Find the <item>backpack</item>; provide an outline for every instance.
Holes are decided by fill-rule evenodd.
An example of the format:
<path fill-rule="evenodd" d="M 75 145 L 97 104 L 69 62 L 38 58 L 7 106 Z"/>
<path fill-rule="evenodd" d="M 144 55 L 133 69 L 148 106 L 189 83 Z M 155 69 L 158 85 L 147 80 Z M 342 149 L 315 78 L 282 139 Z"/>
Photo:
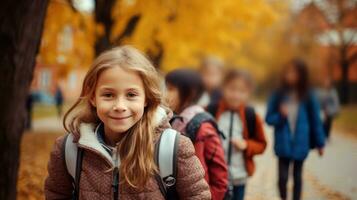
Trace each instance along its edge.
<path fill-rule="evenodd" d="M 202 124 L 202 123 L 207 122 L 211 124 L 219 135 L 225 139 L 225 138 L 224 134 L 220 131 L 216 122 L 214 118 L 210 113 L 206 112 L 202 112 L 197 114 L 187 123 L 185 130 L 185 135 L 183 136 L 189 137 L 193 144 L 197 142 L 197 134 Z M 207 160 L 207 164 L 208 164 L 213 160 L 217 150 L 217 147 L 211 151 L 213 152 L 209 159 Z M 182 117 L 178 116 L 174 116 L 170 122 L 170 124 L 172 124 L 174 120 L 178 119 L 182 120 Z"/>
<path fill-rule="evenodd" d="M 155 147 L 155 161 L 159 169 L 159 173 L 155 175 L 155 178 L 158 183 L 161 192 L 166 199 L 174 200 L 179 198 L 176 191 L 177 167 L 177 154 L 179 143 L 179 137 L 180 133 L 173 129 L 166 129 L 161 135 Z M 74 188 L 72 200 L 79 200 L 79 189 L 80 177 L 84 152 L 83 148 L 78 147 L 78 143 L 73 143 L 73 134 L 67 134 L 63 142 L 62 147 L 62 154 L 64 157 L 65 165 L 69 174 L 71 175 L 73 183 Z M 118 188 L 118 180 L 113 183 L 113 188 Z M 118 191 L 114 191 L 114 199 L 117 199 Z"/>
<path fill-rule="evenodd" d="M 210 113 L 206 112 L 202 112 L 197 114 L 187 123 L 185 130 L 186 132 L 186 136 L 190 138 L 193 143 L 196 141 L 197 134 L 202 124 L 203 123 L 207 122 L 211 124 L 219 135 L 224 138 L 225 138 L 224 134 L 220 131 L 217 124 L 215 119 Z"/>

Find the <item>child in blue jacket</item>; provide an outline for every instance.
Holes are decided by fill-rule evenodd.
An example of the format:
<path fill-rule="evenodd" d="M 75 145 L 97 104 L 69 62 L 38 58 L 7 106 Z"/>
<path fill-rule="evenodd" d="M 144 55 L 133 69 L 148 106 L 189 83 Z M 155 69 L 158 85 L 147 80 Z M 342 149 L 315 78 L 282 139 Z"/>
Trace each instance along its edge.
<path fill-rule="evenodd" d="M 319 115 L 320 111 L 319 105 L 317 99 L 309 87 L 308 72 L 306 64 L 302 60 L 296 59 L 289 62 L 283 74 L 280 86 L 271 96 L 268 103 L 268 108 L 266 116 L 266 122 L 270 125 L 274 127 L 274 149 L 278 159 L 278 184 L 280 196 L 283 200 L 287 199 L 287 190 L 286 186 L 288 181 L 289 169 L 289 164 L 293 165 L 294 186 L 293 189 L 293 200 L 298 200 L 301 198 L 302 184 L 302 172 L 303 164 L 311 148 L 317 148 L 320 156 L 323 156 L 323 149 L 325 141 L 323 126 Z"/>

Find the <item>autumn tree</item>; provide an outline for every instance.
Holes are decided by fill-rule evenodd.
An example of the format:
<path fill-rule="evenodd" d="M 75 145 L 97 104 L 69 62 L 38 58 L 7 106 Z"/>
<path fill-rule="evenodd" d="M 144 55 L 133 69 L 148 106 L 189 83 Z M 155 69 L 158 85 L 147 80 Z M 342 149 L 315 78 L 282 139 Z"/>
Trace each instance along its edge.
<path fill-rule="evenodd" d="M 57 68 L 58 75 L 61 77 L 65 77 L 69 71 L 78 68 L 87 68 L 91 63 L 95 55 L 94 46 L 96 39 L 97 28 L 92 14 L 85 12 L 79 12 L 66 1 L 52 0 L 49 3 L 46 15 L 42 40 L 39 55 L 37 59 L 38 63 L 45 65 L 49 67 Z"/>
<path fill-rule="evenodd" d="M 119 43 L 133 44 L 148 54 L 159 65 L 162 70 L 167 71 L 182 66 L 188 66 L 197 65 L 201 57 L 210 54 L 216 55 L 235 64 L 246 66 L 255 72 L 260 70 L 265 71 L 264 64 L 253 57 L 260 53 L 271 55 L 273 51 L 260 50 L 264 48 L 268 45 L 266 41 L 260 39 L 260 43 L 253 42 L 263 36 L 258 34 L 264 32 L 280 19 L 282 15 L 278 9 L 279 5 L 260 0 L 244 1 L 205 1 L 201 0 L 191 1 L 161 1 L 157 0 L 151 1 L 137 0 L 135 1 L 117 1 L 113 10 L 112 17 L 116 19 L 112 32 L 112 40 L 123 32 L 133 16 L 140 15 L 140 20 L 137 24 L 135 29 L 130 37 L 123 38 Z M 245 54 L 245 48 L 249 42 L 251 47 L 256 46 L 254 54 Z"/>
<path fill-rule="evenodd" d="M 265 34 L 273 35 L 274 30 L 270 30 L 284 15 L 287 3 L 276 3 L 263 0 L 241 1 L 205 1 L 201 0 L 189 1 L 166 1 L 154 0 L 150 1 L 140 0 L 94 0 L 94 7 L 93 16 L 94 29 L 85 30 L 85 35 L 94 36 L 94 40 L 88 40 L 87 44 L 94 46 L 96 55 L 104 50 L 114 46 L 125 44 L 133 45 L 146 53 L 156 66 L 166 71 L 183 66 L 196 66 L 202 57 L 211 54 L 218 56 L 232 64 L 246 67 L 262 78 L 270 67 L 265 62 L 279 52 L 270 51 L 271 45 L 269 39 Z M 59 26 L 65 17 L 57 17 L 66 12 L 48 12 L 49 17 L 55 20 L 48 24 L 53 27 Z M 63 10 L 70 13 L 77 20 L 77 14 L 82 15 L 73 5 L 73 1 L 67 0 L 67 5 L 62 3 Z M 58 37 L 59 32 L 54 31 L 48 32 L 46 25 L 45 37 Z M 47 51 L 40 51 L 46 64 L 46 52 L 55 51 L 48 45 Z M 72 23 L 70 26 L 79 31 L 82 27 Z M 65 66 L 74 67 L 76 66 L 67 61 Z M 71 52 L 68 55 L 78 58 L 75 53 Z M 89 61 L 93 60 L 89 56 L 84 59 Z M 50 44 L 57 40 L 46 40 Z M 74 45 L 75 48 L 83 45 Z M 80 63 L 84 66 L 90 66 L 86 64 Z M 50 54 L 57 55 L 55 52 Z"/>
<path fill-rule="evenodd" d="M 16 188 L 19 160 L 19 146 L 25 126 L 25 118 L 26 114 L 25 105 L 30 85 L 35 64 L 35 58 L 38 52 L 48 0 L 34 0 L 30 1 L 20 0 L 16 1 L 10 0 L 2 0 L 0 8 L 0 79 L 1 80 L 0 91 L 1 96 L 0 101 L 0 132 L 0 170 L 2 174 L 0 181 L 0 199 L 7 200 L 16 200 Z"/>
<path fill-rule="evenodd" d="M 341 102 L 345 104 L 348 103 L 350 94 L 349 81 L 349 70 L 351 65 L 357 61 L 357 52 L 352 48 L 356 48 L 357 34 L 356 28 L 357 26 L 356 20 L 357 14 L 357 5 L 356 1 L 350 0 L 327 0 L 325 1 L 311 2 L 302 8 L 292 21 L 293 23 L 290 36 L 296 41 L 299 50 L 297 55 L 302 55 L 309 60 L 312 65 L 324 65 L 328 76 L 332 76 L 334 72 L 334 66 L 337 66 L 341 73 L 340 80 L 340 92 Z M 328 52 L 328 56 L 324 57 L 320 55 L 323 50 Z"/>
<path fill-rule="evenodd" d="M 356 20 L 357 14 L 357 2 L 352 0 L 327 0 L 326 3 L 326 9 L 322 10 L 326 21 L 329 25 L 329 30 L 325 31 L 323 41 L 328 45 L 336 51 L 338 55 L 338 64 L 341 69 L 342 74 L 341 81 L 341 102 L 345 104 L 349 102 L 350 91 L 349 84 L 349 76 L 348 76 L 350 67 L 353 63 L 357 62 L 357 51 L 352 51 L 353 46 L 356 46 L 357 37 L 357 33 L 356 29 L 357 25 Z"/>

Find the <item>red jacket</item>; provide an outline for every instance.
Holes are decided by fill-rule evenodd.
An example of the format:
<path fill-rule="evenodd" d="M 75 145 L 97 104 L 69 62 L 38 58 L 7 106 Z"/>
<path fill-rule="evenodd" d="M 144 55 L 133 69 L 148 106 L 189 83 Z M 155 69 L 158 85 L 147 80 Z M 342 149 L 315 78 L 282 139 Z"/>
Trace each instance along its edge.
<path fill-rule="evenodd" d="M 256 133 L 254 134 L 254 138 L 249 138 L 245 113 L 245 106 L 243 105 L 236 110 L 236 113 L 238 113 L 243 124 L 243 137 L 247 142 L 247 147 L 244 152 L 245 167 L 249 176 L 252 176 L 255 170 L 255 164 L 253 158 L 255 155 L 263 153 L 265 149 L 267 144 L 264 132 L 263 125 L 262 121 L 258 115 L 256 113 L 256 128 L 255 126 Z M 218 120 L 221 114 L 226 110 L 227 110 L 227 106 L 223 100 L 221 100 L 218 105 L 218 107 L 215 118 Z"/>
<path fill-rule="evenodd" d="M 206 173 L 205 178 L 208 183 L 209 184 L 213 200 L 221 200 L 223 199 L 228 186 L 228 169 L 225 160 L 224 155 L 224 151 L 218 134 L 216 130 L 211 123 L 205 122 L 201 124 L 196 136 L 196 140 L 194 144 L 196 155 L 199 159 Z"/>

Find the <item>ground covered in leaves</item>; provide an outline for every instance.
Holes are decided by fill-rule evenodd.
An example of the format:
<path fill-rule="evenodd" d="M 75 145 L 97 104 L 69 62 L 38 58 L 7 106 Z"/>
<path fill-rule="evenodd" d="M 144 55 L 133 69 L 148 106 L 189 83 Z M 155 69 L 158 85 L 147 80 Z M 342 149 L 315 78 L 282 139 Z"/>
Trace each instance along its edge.
<path fill-rule="evenodd" d="M 17 188 L 18 198 L 20 200 L 35 200 L 44 199 L 43 189 L 45 177 L 47 176 L 47 164 L 50 154 L 53 145 L 56 138 L 62 134 L 54 133 L 36 133 L 28 132 L 23 135 L 21 146 L 20 166 L 19 171 Z"/>

